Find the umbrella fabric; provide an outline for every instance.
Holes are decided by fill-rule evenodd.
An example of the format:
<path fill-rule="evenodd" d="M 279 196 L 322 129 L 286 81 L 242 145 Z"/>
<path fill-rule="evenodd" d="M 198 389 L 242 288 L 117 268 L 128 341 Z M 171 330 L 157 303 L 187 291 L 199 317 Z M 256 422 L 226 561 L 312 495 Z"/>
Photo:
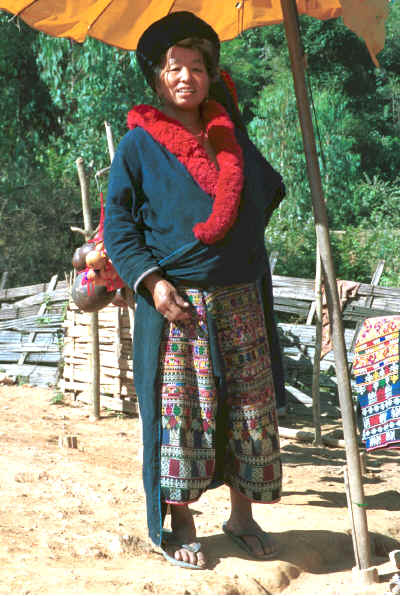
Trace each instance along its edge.
<path fill-rule="evenodd" d="M 182 10 L 189 10 L 209 23 L 217 32 L 222 41 L 232 39 L 244 30 L 254 27 L 280 23 L 283 19 L 280 0 L 223 0 L 219 2 L 208 0 L 129 0 L 0 0 L 0 8 L 18 16 L 33 28 L 55 37 L 69 38 L 82 43 L 88 35 L 106 43 L 123 49 L 134 50 L 141 34 L 150 24 L 171 12 Z M 374 61 L 377 66 L 376 54 L 384 47 L 385 31 L 385 22 L 388 12 L 388 0 L 297 0 L 298 12 L 324 20 L 342 15 L 346 25 L 364 39 Z"/>

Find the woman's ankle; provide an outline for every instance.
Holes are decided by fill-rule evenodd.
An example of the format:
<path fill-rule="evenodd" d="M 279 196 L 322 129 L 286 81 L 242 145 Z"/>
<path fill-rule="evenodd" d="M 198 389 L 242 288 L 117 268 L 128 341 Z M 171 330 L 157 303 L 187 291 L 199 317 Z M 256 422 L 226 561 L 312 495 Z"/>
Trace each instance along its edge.
<path fill-rule="evenodd" d="M 171 528 L 173 532 L 179 532 L 184 528 L 190 530 L 194 538 L 196 535 L 195 525 L 194 522 L 193 515 L 188 506 L 189 505 L 171 505 Z"/>
<path fill-rule="evenodd" d="M 231 504 L 231 514 L 229 519 L 227 523 L 234 525 L 246 525 L 253 521 L 252 505 L 251 501 L 246 498 L 238 492 L 232 489 L 230 490 Z"/>

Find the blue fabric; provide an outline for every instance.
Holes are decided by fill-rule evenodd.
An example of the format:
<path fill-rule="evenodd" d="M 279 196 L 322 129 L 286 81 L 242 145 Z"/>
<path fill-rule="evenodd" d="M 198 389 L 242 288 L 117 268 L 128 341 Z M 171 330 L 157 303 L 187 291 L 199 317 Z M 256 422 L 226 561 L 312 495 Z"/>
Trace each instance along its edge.
<path fill-rule="evenodd" d="M 209 246 L 203 244 L 195 238 L 192 229 L 196 223 L 208 219 L 212 206 L 212 199 L 201 188 L 175 156 L 158 144 L 144 129 L 136 128 L 126 134 L 119 146 L 112 164 L 106 207 L 104 238 L 107 251 L 119 275 L 132 288 L 143 273 L 156 266 L 160 266 L 165 277 L 174 283 L 183 282 L 199 287 L 257 281 L 263 299 L 278 407 L 285 404 L 282 360 L 273 312 L 272 282 L 264 242 L 265 225 L 279 199 L 278 190 L 283 197 L 283 186 L 281 178 L 264 159 L 244 133 L 236 131 L 238 140 L 243 149 L 245 169 L 245 183 L 238 217 L 233 227 L 222 241 Z M 160 463 L 160 405 L 158 386 L 158 368 L 159 348 L 165 319 L 155 310 L 150 293 L 139 283 L 135 318 L 134 341 L 134 379 L 143 426 L 143 481 L 146 494 L 149 535 L 155 544 L 160 545 L 163 513 L 159 489 Z M 224 378 L 214 334 L 210 334 L 210 343 L 214 373 L 219 379 L 219 399 L 224 402 Z M 212 486 L 219 485 L 217 477 Z"/>

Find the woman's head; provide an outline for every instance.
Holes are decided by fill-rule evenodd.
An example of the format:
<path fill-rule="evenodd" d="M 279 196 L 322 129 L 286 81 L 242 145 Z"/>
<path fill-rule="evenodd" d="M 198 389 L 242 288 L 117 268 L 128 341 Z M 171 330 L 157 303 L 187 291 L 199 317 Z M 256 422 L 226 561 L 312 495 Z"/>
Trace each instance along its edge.
<path fill-rule="evenodd" d="M 217 34 L 210 25 L 190 12 L 181 11 L 172 13 L 150 25 L 142 35 L 138 43 L 136 54 L 139 65 L 147 81 L 155 91 L 162 83 L 164 72 L 174 54 L 180 48 L 184 48 L 199 52 L 202 57 L 203 63 L 208 76 L 208 83 L 211 87 L 209 97 L 215 99 L 225 107 L 238 128 L 245 130 L 240 114 L 228 88 L 219 75 L 219 64 L 220 42 Z"/>
<path fill-rule="evenodd" d="M 142 34 L 137 47 L 137 60 L 148 83 L 155 89 L 161 73 L 168 62 L 169 55 L 174 46 L 189 48 L 200 52 L 210 80 L 215 78 L 218 68 L 220 45 L 218 36 L 212 27 L 192 13 L 185 11 L 178 11 L 170 14 L 154 23 Z"/>
<path fill-rule="evenodd" d="M 208 39 L 200 38 L 191 37 L 180 40 L 160 56 L 159 62 L 154 66 L 153 73 L 153 88 L 156 88 L 158 81 L 170 62 L 174 52 L 176 52 L 176 48 L 182 48 L 195 51 L 201 55 L 202 61 L 207 72 L 210 82 L 215 80 L 218 75 L 218 56 L 212 43 Z"/>
<path fill-rule="evenodd" d="M 162 58 L 160 64 L 154 69 L 154 88 L 164 105 L 183 110 L 196 110 L 201 103 L 207 98 L 211 80 L 216 77 L 217 68 L 209 41 L 190 38 L 184 40 L 169 48 Z"/>

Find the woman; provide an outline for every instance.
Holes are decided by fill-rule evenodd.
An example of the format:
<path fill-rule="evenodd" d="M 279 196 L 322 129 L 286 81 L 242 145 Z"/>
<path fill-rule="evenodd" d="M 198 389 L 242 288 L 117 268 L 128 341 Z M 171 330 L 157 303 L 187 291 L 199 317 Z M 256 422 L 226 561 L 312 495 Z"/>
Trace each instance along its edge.
<path fill-rule="evenodd" d="M 284 395 L 282 367 L 272 308 L 271 278 L 264 243 L 264 226 L 284 194 L 282 180 L 250 142 L 225 84 L 218 78 L 219 40 L 213 28 L 189 12 L 175 12 L 148 27 L 138 43 L 137 58 L 145 76 L 161 101 L 161 110 L 143 104 L 132 109 L 127 118 L 130 131 L 121 141 L 112 165 L 106 209 L 105 240 L 107 251 L 120 276 L 137 294 L 134 340 L 134 376 L 143 426 L 143 475 L 150 537 L 171 563 L 191 568 L 205 568 L 206 559 L 197 538 L 190 506 L 206 490 L 226 483 L 230 488 L 232 509 L 230 519 L 223 526 L 224 532 L 253 557 L 263 559 L 276 555 L 276 544 L 253 520 L 251 502 L 274 502 L 280 499 L 281 469 L 275 398 Z M 168 535 L 162 528 L 168 504 L 170 508 L 172 532 Z M 211 99 L 218 95 L 230 110 L 230 116 L 221 104 Z"/>

